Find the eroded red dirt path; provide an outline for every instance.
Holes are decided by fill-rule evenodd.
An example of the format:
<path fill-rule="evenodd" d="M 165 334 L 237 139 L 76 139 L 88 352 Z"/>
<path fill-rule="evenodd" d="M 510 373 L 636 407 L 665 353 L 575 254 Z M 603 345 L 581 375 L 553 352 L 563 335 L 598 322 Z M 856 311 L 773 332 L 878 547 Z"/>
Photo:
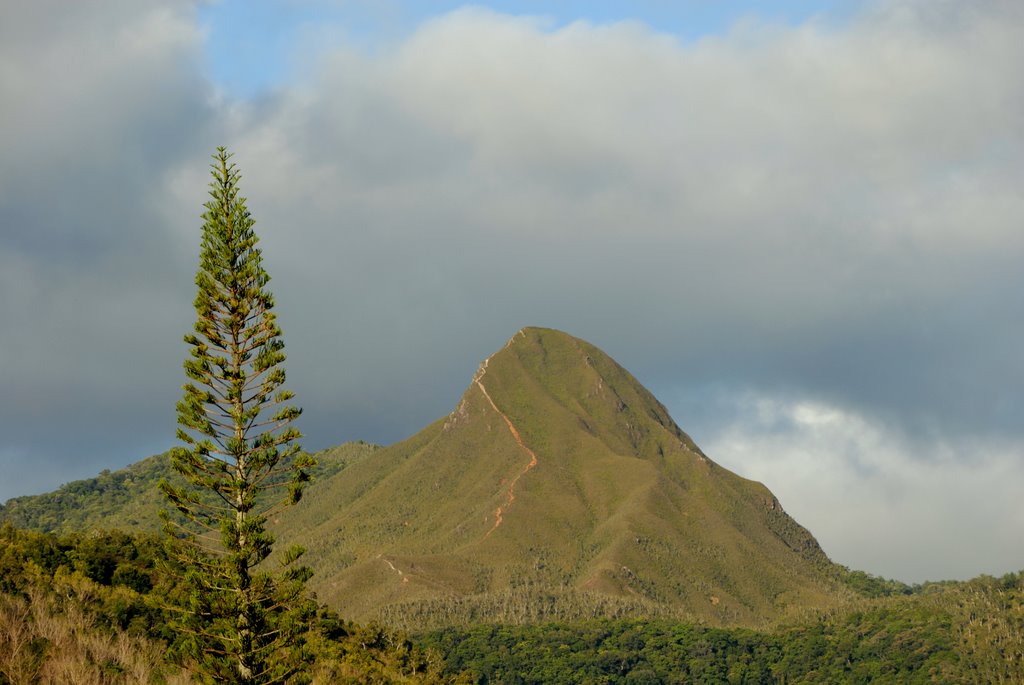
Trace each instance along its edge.
<path fill-rule="evenodd" d="M 503 515 L 515 500 L 515 489 L 518 482 L 522 477 L 538 464 L 537 454 L 524 443 L 518 430 L 506 414 L 499 409 L 489 394 L 482 381 L 489 361 L 489 357 L 481 366 L 480 370 L 474 380 L 484 397 L 497 414 L 503 419 L 510 433 L 520 448 L 530 456 L 530 461 L 509 483 L 505 505 L 497 507 L 495 514 L 495 520 L 494 524 L 484 537 L 487 537 L 503 523 Z"/>

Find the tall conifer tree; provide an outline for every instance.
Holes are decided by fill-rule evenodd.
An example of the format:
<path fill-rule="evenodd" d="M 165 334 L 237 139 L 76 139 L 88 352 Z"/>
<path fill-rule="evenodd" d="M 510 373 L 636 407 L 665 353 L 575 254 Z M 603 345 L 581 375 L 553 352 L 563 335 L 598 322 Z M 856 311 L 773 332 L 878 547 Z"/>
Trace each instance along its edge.
<path fill-rule="evenodd" d="M 283 340 L 272 310 L 274 303 L 253 228 L 254 222 L 239 191 L 240 172 L 223 146 L 213 156 L 209 199 L 205 206 L 195 308 L 197 315 L 194 332 L 184 337 L 192 351 L 184 364 L 187 377 L 183 398 L 177 405 L 179 446 L 170 454 L 174 470 L 183 476 L 188 485 L 160 484 L 163 491 L 182 517 L 163 516 L 175 555 L 184 568 L 183 581 L 189 593 L 180 600 L 179 648 L 207 681 L 245 684 L 282 682 L 299 668 L 297 611 L 306 606 L 301 595 L 310 571 L 293 563 L 303 554 L 298 546 L 285 552 L 277 575 L 265 569 L 274 541 L 265 524 L 280 507 L 298 502 L 314 460 L 300 451 L 298 430 L 291 425 L 302 411 L 289 403 L 294 394 L 285 388 Z"/>

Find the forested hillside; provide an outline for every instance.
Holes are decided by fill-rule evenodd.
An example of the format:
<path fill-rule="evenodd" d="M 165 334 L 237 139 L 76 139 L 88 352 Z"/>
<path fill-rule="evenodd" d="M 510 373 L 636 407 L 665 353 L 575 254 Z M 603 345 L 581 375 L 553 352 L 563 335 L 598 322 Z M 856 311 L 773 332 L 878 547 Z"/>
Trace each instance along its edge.
<path fill-rule="evenodd" d="M 114 529 L 154 532 L 160 529 L 159 511 L 171 508 L 158 486 L 162 478 L 177 483 L 181 479 L 171 468 L 168 454 L 154 455 L 116 471 L 105 471 L 95 477 L 71 482 L 50 493 L 12 498 L 0 506 L 0 523 L 7 522 L 18 528 L 40 532 L 70 533 Z M 377 446 L 357 440 L 315 453 L 319 464 L 313 471 L 313 487 L 350 465 L 381 449 Z"/>
<path fill-rule="evenodd" d="M 182 655 L 167 651 L 172 641 L 166 627 L 170 601 L 180 590 L 181 569 L 175 568 L 164 552 L 164 541 L 158 537 L 117 532 L 68 536 L 20 531 L 8 525 L 0 528 L 0 684 L 47 683 L 55 685 L 102 683 L 179 683 L 194 682 Z M 361 626 L 345 621 L 329 609 L 310 604 L 303 649 L 312 683 L 441 683 L 453 680 L 440 674 L 440 655 L 419 649 L 398 632 L 380 626 Z"/>
<path fill-rule="evenodd" d="M 322 606 L 312 613 L 304 647 L 313 683 L 694 683 L 711 684 L 996 683 L 1024 683 L 1024 574 L 1012 573 L 999 578 L 982 577 L 966 583 L 940 583 L 914 588 L 912 593 L 869 598 L 768 631 L 717 628 L 668 620 L 610 620 L 522 625 L 484 624 L 409 636 L 385 627 L 353 625 Z M 19 531 L 9 526 L 0 529 L 0 683 L 191 683 L 190 674 L 175 664 L 175 654 L 166 662 L 165 598 L 177 591 L 172 569 L 167 567 L 160 538 L 120 533 L 62 536 Z"/>
<path fill-rule="evenodd" d="M 629 683 L 802 684 L 889 683 L 897 685 L 924 683 L 1024 683 L 1024 574 L 1008 574 L 1001 578 L 982 577 L 966 583 L 933 584 L 918 589 L 913 595 L 861 601 L 839 610 L 767 632 L 716 628 L 661 620 L 647 621 L 630 620 L 524 626 L 485 625 L 461 630 L 449 629 L 424 635 L 419 642 L 445 655 L 448 673 L 464 673 L 477 683 Z"/>

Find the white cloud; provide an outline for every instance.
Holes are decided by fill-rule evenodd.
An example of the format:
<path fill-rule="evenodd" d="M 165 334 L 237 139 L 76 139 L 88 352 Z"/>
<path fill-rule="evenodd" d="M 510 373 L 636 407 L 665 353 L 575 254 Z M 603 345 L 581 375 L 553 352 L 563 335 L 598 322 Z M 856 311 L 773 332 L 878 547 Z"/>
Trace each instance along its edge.
<path fill-rule="evenodd" d="M 948 578 L 968 578 L 984 573 L 997 574 L 1024 568 L 1024 552 L 1015 541 L 1024 525 L 1024 508 L 1017 485 L 1024 480 L 1024 442 L 958 441 L 910 441 L 899 431 L 845 409 L 821 402 L 792 400 L 750 394 L 738 401 L 734 422 L 719 429 L 705 441 L 704 450 L 719 463 L 744 476 L 764 483 L 777 495 L 788 512 L 812 531 L 832 559 L 849 566 L 910 582 Z"/>

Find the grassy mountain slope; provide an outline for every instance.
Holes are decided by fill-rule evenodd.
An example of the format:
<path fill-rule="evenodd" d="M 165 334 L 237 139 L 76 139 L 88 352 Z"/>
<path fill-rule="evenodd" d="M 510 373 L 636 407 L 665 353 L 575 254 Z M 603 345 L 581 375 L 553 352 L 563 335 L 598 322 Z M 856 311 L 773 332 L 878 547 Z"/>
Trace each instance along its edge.
<path fill-rule="evenodd" d="M 710 461 L 673 422 L 662 405 L 625 370 L 594 346 L 558 331 L 532 328 L 520 331 L 503 349 L 484 361 L 453 413 L 405 441 L 380 451 L 311 489 L 301 506 L 282 516 L 281 537 L 305 544 L 316 575 L 312 583 L 322 599 L 356 619 L 382 618 L 409 626 L 502 618 L 537 620 L 619 613 L 686 616 L 723 624 L 757 624 L 801 607 L 830 605 L 840 594 L 834 568 L 810 534 L 789 517 L 765 486 L 742 478 Z"/>

